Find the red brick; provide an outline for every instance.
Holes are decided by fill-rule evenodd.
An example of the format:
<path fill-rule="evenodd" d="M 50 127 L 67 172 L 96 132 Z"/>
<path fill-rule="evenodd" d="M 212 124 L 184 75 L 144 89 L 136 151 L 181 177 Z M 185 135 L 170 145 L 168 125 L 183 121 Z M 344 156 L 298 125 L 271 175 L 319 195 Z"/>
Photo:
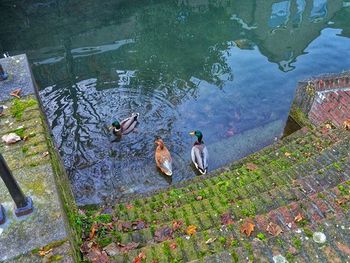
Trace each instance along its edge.
<path fill-rule="evenodd" d="M 312 221 L 310 222 L 314 223 L 318 222 L 324 218 L 324 216 L 319 214 L 316 209 L 313 205 L 312 203 L 308 203 L 306 209 L 307 217 Z"/>
<path fill-rule="evenodd" d="M 350 247 L 346 244 L 338 242 L 336 242 L 336 244 L 339 250 L 343 253 L 349 256 L 350 256 Z"/>
<path fill-rule="evenodd" d="M 294 218 L 290 211 L 290 209 L 286 207 L 282 207 L 277 210 L 282 217 L 284 222 L 287 224 L 294 221 Z"/>
<path fill-rule="evenodd" d="M 327 203 L 326 203 L 321 199 L 318 197 L 316 196 L 319 194 L 315 194 L 315 195 L 310 196 L 310 198 L 315 204 L 323 214 L 325 214 L 329 212 L 330 210 L 330 208 Z"/>
<path fill-rule="evenodd" d="M 259 215 L 257 216 L 256 216 L 254 220 L 256 224 L 256 227 L 261 230 L 265 232 L 266 232 L 267 227 L 269 223 L 268 219 L 269 219 L 267 215 Z"/>
<path fill-rule="evenodd" d="M 328 260 L 328 262 L 337 263 L 341 263 L 342 261 L 338 256 L 335 251 L 334 249 L 329 246 L 325 246 L 323 247 L 322 248 L 322 249 L 324 253 Z"/>

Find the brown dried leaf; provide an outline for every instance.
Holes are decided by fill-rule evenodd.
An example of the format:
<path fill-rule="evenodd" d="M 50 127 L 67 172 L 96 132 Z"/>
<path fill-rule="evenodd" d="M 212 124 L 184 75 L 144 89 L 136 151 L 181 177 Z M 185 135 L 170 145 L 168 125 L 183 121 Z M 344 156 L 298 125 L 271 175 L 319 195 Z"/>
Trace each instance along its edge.
<path fill-rule="evenodd" d="M 47 250 L 44 248 L 43 248 L 39 251 L 39 255 L 43 257 L 51 252 L 53 249 L 51 248 Z"/>
<path fill-rule="evenodd" d="M 134 258 L 133 263 L 141 263 L 143 262 L 141 261 L 146 259 L 146 254 L 143 252 L 141 252 L 138 256 Z"/>
<path fill-rule="evenodd" d="M 332 129 L 332 125 L 328 123 L 324 126 L 328 129 Z"/>
<path fill-rule="evenodd" d="M 298 215 L 294 218 L 294 222 L 299 222 L 303 220 L 304 219 L 302 215 L 300 214 L 302 213 L 298 213 Z"/>
<path fill-rule="evenodd" d="M 251 171 L 253 171 L 259 168 L 258 167 L 256 164 L 252 163 L 247 163 L 246 166 L 247 169 Z"/>
<path fill-rule="evenodd" d="M 271 235 L 276 236 L 277 236 L 283 232 L 282 228 L 278 225 L 272 222 L 271 221 L 267 227 L 266 231 L 270 233 Z"/>
<path fill-rule="evenodd" d="M 163 227 L 155 231 L 155 236 L 154 238 L 156 242 L 162 242 L 166 240 L 172 239 L 173 237 L 173 230 L 169 227 L 167 226 L 163 226 Z"/>
<path fill-rule="evenodd" d="M 197 227 L 193 225 L 191 225 L 187 227 L 186 231 L 185 231 L 187 235 L 194 235 L 196 233 Z"/>
<path fill-rule="evenodd" d="M 346 130 L 350 130 L 350 119 L 346 120 L 343 122 L 343 128 Z"/>
<path fill-rule="evenodd" d="M 291 153 L 287 152 L 286 152 L 283 154 L 287 157 L 290 157 L 291 155 Z"/>
<path fill-rule="evenodd" d="M 233 219 L 230 213 L 225 213 L 221 215 L 221 223 L 224 225 L 230 225 L 234 223 Z"/>
<path fill-rule="evenodd" d="M 133 205 L 131 204 L 126 204 L 126 208 L 129 210 L 133 208 Z"/>
<path fill-rule="evenodd" d="M 97 225 L 95 224 L 93 224 L 90 231 L 89 238 L 91 241 L 93 239 L 96 233 L 97 227 Z"/>
<path fill-rule="evenodd" d="M 342 205 L 348 202 L 350 198 L 348 197 L 350 196 L 346 196 L 344 197 L 343 197 L 339 199 L 336 200 L 336 201 L 338 205 Z"/>
<path fill-rule="evenodd" d="M 175 250 L 177 248 L 177 244 L 174 242 L 170 244 L 169 247 L 173 250 Z"/>
<path fill-rule="evenodd" d="M 10 95 L 15 97 L 19 99 L 20 99 L 21 89 L 19 89 L 21 88 L 17 89 L 11 92 Z"/>
<path fill-rule="evenodd" d="M 255 226 L 251 221 L 247 220 L 241 227 L 241 233 L 244 233 L 249 237 L 254 230 Z"/>
<path fill-rule="evenodd" d="M 172 224 L 172 230 L 175 231 L 179 230 L 182 226 L 183 224 L 183 222 L 179 220 L 174 220 Z"/>

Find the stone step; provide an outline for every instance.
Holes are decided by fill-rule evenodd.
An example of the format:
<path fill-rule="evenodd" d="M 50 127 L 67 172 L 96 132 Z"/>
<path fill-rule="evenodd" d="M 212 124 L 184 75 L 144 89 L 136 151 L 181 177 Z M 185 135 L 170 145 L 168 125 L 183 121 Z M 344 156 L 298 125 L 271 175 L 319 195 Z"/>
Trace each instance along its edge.
<path fill-rule="evenodd" d="M 347 212 L 343 205 L 338 204 L 340 197 L 346 193 L 350 196 L 349 188 L 350 182 L 350 168 L 349 159 L 350 133 L 339 129 L 331 129 L 321 127 L 305 133 L 301 131 L 285 145 L 274 146 L 263 150 L 274 159 L 267 163 L 260 159 L 261 153 L 234 164 L 229 168 L 220 170 L 213 176 L 198 177 L 185 187 L 161 191 L 152 197 L 134 200 L 130 203 L 120 204 L 109 213 L 111 230 L 98 228 L 95 240 L 102 248 L 110 243 L 123 244 L 138 243 L 138 247 L 123 254 L 116 255 L 113 259 L 117 262 L 132 262 L 142 251 L 146 256 L 145 262 L 189 262 L 194 260 L 213 262 L 225 262 L 231 256 L 232 260 L 249 261 L 259 258 L 259 262 L 271 262 L 277 251 L 290 260 L 296 257 L 309 263 L 311 258 L 319 256 L 322 260 L 328 256 L 318 254 L 313 243 L 301 247 L 299 239 L 310 234 L 310 231 L 316 231 L 321 221 L 328 220 L 331 215 L 340 216 Z M 83 221 L 85 225 L 85 237 L 89 236 L 90 228 L 101 214 L 90 211 Z M 247 237 L 240 232 L 241 224 L 251 219 L 256 227 L 251 237 Z M 274 238 L 266 229 L 270 222 L 278 224 L 284 233 Z M 196 235 L 188 236 L 185 229 L 191 225 L 196 226 Z M 159 234 L 164 230 L 172 232 L 170 239 L 159 239 Z M 329 248 L 335 258 L 344 260 L 344 255 L 337 250 Z M 247 162 L 254 163 L 258 167 L 249 172 L 247 168 Z M 297 223 L 293 220 L 299 213 L 303 216 L 301 222 Z M 173 231 L 173 223 L 182 224 L 179 230 Z M 343 234 L 343 240 L 348 240 L 347 235 Z M 347 250 L 342 243 L 339 248 Z M 231 223 L 224 226 L 225 221 Z M 333 248 L 337 245 L 332 243 Z"/>
<path fill-rule="evenodd" d="M 167 222 L 161 220 L 150 223 L 149 227 L 138 231 L 123 233 L 120 239 L 122 243 L 136 242 L 141 243 L 146 243 L 153 240 L 156 231 L 162 222 L 165 225 L 171 227 L 173 220 L 182 220 L 186 226 L 193 224 L 198 226 L 198 231 L 209 229 L 220 224 L 220 216 L 226 213 L 230 213 L 234 219 L 241 219 L 263 213 L 275 208 L 286 205 L 290 202 L 303 199 L 309 195 L 313 194 L 338 184 L 346 179 L 350 179 L 344 171 L 350 172 L 349 167 L 343 164 L 338 163 L 337 157 L 341 158 L 347 155 L 346 147 L 342 147 L 337 156 L 331 156 L 333 150 L 337 151 L 339 147 L 334 147 L 327 152 L 327 162 L 323 163 L 324 167 L 319 170 L 315 169 L 306 174 L 296 174 L 294 178 L 285 180 L 286 184 L 277 185 L 269 190 L 262 193 L 255 192 L 254 197 L 248 196 L 244 199 L 238 199 L 234 196 L 229 196 L 230 200 L 239 200 L 233 203 L 227 202 L 224 206 L 221 201 L 221 197 L 217 196 L 213 197 L 212 203 L 207 203 L 181 210 L 179 209 L 175 212 L 168 215 Z M 322 158 L 315 158 L 315 162 L 319 161 Z"/>
<path fill-rule="evenodd" d="M 342 134 L 337 130 L 332 132 L 332 136 L 327 135 L 323 135 L 322 139 L 309 134 L 309 138 L 303 138 L 303 143 L 297 143 L 293 140 L 295 144 L 276 149 L 270 158 L 275 160 L 268 163 L 260 162 L 255 160 L 255 164 L 259 165 L 255 171 L 250 171 L 246 168 L 246 164 L 241 164 L 237 166 L 232 166 L 237 169 L 234 171 L 226 171 L 215 177 L 207 179 L 180 189 L 176 189 L 156 195 L 146 200 L 135 200 L 132 204 L 132 208 L 126 209 L 122 203 L 116 210 L 116 214 L 120 220 L 137 220 L 142 215 L 144 220 L 151 221 L 159 220 L 158 213 L 163 214 L 170 209 L 174 209 L 178 210 L 181 206 L 185 206 L 194 201 L 200 196 L 205 202 L 209 197 L 216 196 L 221 196 L 222 188 L 231 188 L 231 190 L 240 189 L 245 192 L 244 188 L 249 185 L 258 189 L 264 190 L 266 185 L 281 184 L 279 173 L 286 170 L 295 165 L 299 162 L 307 160 L 315 154 L 322 148 L 326 147 L 335 142 L 334 136 L 338 137 Z M 285 156 L 285 152 L 291 152 L 291 156 Z M 303 156 L 306 152 L 309 156 Z"/>
<path fill-rule="evenodd" d="M 311 154 L 313 153 L 310 148 L 310 142 L 314 142 L 316 140 L 313 132 L 308 132 L 304 138 L 299 138 L 303 133 L 299 131 L 298 136 L 293 136 L 294 140 L 287 137 L 290 142 L 282 147 L 280 143 L 278 146 L 268 147 L 262 151 L 260 155 L 253 155 L 232 165 L 224 170 L 222 169 L 215 173 L 216 176 L 207 178 L 198 177 L 192 182 L 188 182 L 186 187 L 178 188 L 172 188 L 171 190 L 163 191 L 147 198 L 138 199 L 131 202 L 132 209 L 125 209 L 125 205 L 121 204 L 115 209 L 119 217 L 130 220 L 135 220 L 134 216 L 138 214 L 138 208 L 142 208 L 142 214 L 147 210 L 153 212 L 158 207 L 159 210 L 163 209 L 164 204 L 159 200 L 164 200 L 166 205 L 170 205 L 173 203 L 180 205 L 194 199 L 187 199 L 185 196 L 197 191 L 198 193 L 191 194 L 197 196 L 207 187 L 214 184 L 231 179 L 232 179 L 232 170 L 237 169 L 242 169 L 237 171 L 241 176 L 248 175 L 246 164 L 250 162 L 259 165 L 259 170 L 248 174 L 251 176 L 259 177 L 262 172 L 268 173 L 285 168 L 284 166 L 291 165 L 296 161 L 296 157 L 301 158 L 304 156 L 299 154 L 303 151 Z M 330 138 L 322 140 L 319 142 L 323 144 L 333 142 L 333 138 Z M 297 147 L 297 150 L 291 158 L 284 156 L 285 152 L 289 152 L 293 153 Z M 269 162 L 265 161 L 268 159 L 272 160 Z M 322 136 L 327 138 L 329 136 Z"/>
<path fill-rule="evenodd" d="M 271 262 L 273 256 L 282 255 L 292 263 L 297 259 L 303 259 L 307 262 L 345 262 L 349 255 L 350 231 L 350 225 L 346 217 L 350 206 L 350 199 L 340 205 L 340 201 L 345 197 L 349 198 L 350 181 L 346 181 L 334 187 L 309 196 L 297 202 L 292 202 L 287 206 L 283 206 L 264 214 L 259 215 L 249 219 L 256 226 L 250 238 L 240 232 L 241 225 L 246 221 L 235 221 L 229 225 L 223 225 L 204 231 L 197 232 L 194 236 L 179 237 L 159 243 L 151 243 L 146 247 L 132 251 L 127 254 L 119 255 L 113 259 L 117 262 L 130 262 L 142 251 L 146 256 L 145 262 L 191 262 L 204 262 L 212 262 L 208 260 L 227 260 L 230 254 L 233 262 L 253 261 L 257 259 L 261 262 Z M 324 232 L 328 241 L 323 246 L 313 242 L 313 234 L 317 231 Z M 284 231 L 275 238 L 267 231 L 267 227 L 270 222 L 278 225 Z M 302 215 L 302 220 L 295 222 L 295 218 L 298 214 Z M 333 257 L 339 261 L 329 261 Z M 212 261 L 216 262 L 231 262 L 229 261 Z"/>

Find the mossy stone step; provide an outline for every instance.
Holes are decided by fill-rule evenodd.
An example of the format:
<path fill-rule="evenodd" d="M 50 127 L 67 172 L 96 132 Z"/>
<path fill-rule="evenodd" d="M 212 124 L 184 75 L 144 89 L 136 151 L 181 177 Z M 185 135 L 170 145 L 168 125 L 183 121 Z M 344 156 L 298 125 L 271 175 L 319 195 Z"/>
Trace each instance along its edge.
<path fill-rule="evenodd" d="M 258 258 L 268 262 L 272 260 L 273 250 L 277 248 L 290 260 L 295 258 L 295 254 L 299 254 L 301 257 L 304 252 L 309 257 L 315 254 L 319 246 L 313 244 L 309 244 L 305 247 L 302 246 L 302 240 L 312 240 L 312 234 L 316 231 L 324 231 L 324 229 L 320 229 L 320 221 L 329 228 L 325 233 L 330 236 L 336 232 L 333 226 L 341 224 L 348 225 L 348 221 L 345 217 L 350 206 L 350 202 L 343 204 L 343 212 L 338 212 L 335 210 L 325 218 L 318 220 L 316 224 L 310 220 L 302 221 L 298 226 L 300 231 L 294 231 L 287 226 L 282 226 L 284 233 L 277 237 L 273 237 L 257 224 L 252 236 L 248 237 L 240 232 L 241 221 L 236 221 L 231 225 L 214 227 L 208 230 L 197 232 L 194 236 L 186 237 L 179 237 L 159 243 L 151 243 L 146 247 L 132 251 L 126 254 L 115 257 L 116 262 L 126 262 L 130 261 L 142 251 L 146 254 L 146 258 L 145 262 L 151 262 L 155 260 L 158 262 L 185 262 L 210 257 L 214 257 L 210 254 L 220 254 L 225 252 L 230 252 L 234 259 L 243 260 L 247 258 L 253 261 Z M 329 190 L 318 193 L 326 195 L 333 191 L 332 199 L 335 206 L 336 204 L 335 198 L 341 198 L 344 194 L 349 192 L 350 186 L 350 181 L 346 181 Z M 339 238 L 344 242 L 348 242 L 349 237 L 346 233 L 338 233 L 338 238 L 331 241 L 335 244 Z M 299 202 L 301 209 L 312 205 L 313 201 L 307 198 Z M 291 246 L 299 250 L 293 254 L 288 252 Z M 346 256 L 346 252 L 342 255 L 337 254 L 341 258 Z M 305 215 L 310 211 L 304 210 Z M 340 187 L 341 191 L 337 191 Z"/>
<path fill-rule="evenodd" d="M 198 231 L 205 230 L 216 226 L 220 224 L 220 216 L 226 212 L 230 212 L 235 219 L 240 219 L 258 214 L 266 213 L 268 211 L 295 201 L 305 198 L 316 190 L 322 190 L 336 185 L 349 178 L 344 171 L 350 172 L 350 169 L 344 164 L 338 164 L 338 160 L 334 158 L 330 158 L 328 164 L 324 163 L 322 170 L 310 170 L 310 172 L 305 174 L 300 174 L 295 177 L 297 180 L 296 186 L 293 186 L 291 180 L 284 185 L 276 186 L 269 191 L 264 193 L 256 193 L 255 197 L 237 201 L 233 204 L 221 205 L 218 196 L 213 202 L 217 205 L 204 204 L 205 209 L 197 214 L 193 207 L 188 207 L 188 209 L 178 210 L 174 213 L 168 214 L 170 220 L 163 225 L 172 226 L 172 220 L 184 220 L 186 225 L 194 224 L 198 226 Z M 123 243 L 134 242 L 146 242 L 154 238 L 154 231 L 158 228 L 162 221 L 157 221 L 148 228 L 137 231 L 139 233 L 131 232 L 122 234 L 120 239 Z M 347 147 L 342 147 L 343 158 L 347 156 Z M 310 188 L 305 190 L 299 188 L 308 185 L 313 185 L 314 189 Z M 329 150 L 331 153 L 336 147 Z"/>
<path fill-rule="evenodd" d="M 314 154 L 318 154 L 319 148 L 327 147 L 336 141 L 327 136 L 323 136 L 323 138 L 315 137 L 309 134 L 309 139 L 303 138 L 302 143 L 296 143 L 290 146 L 284 146 L 283 149 L 275 149 L 273 156 L 275 158 L 270 162 L 263 163 L 254 171 L 249 171 L 244 164 L 233 171 L 226 171 L 215 177 L 206 179 L 198 183 L 192 184 L 184 188 L 171 190 L 163 193 L 157 194 L 146 200 L 134 200 L 132 208 L 126 210 L 123 204 L 116 208 L 116 213 L 119 218 L 127 220 L 136 220 L 140 213 L 152 215 L 154 219 L 154 213 L 158 211 L 164 211 L 167 207 L 171 208 L 175 207 L 177 209 L 183 205 L 196 200 L 195 198 L 199 196 L 205 200 L 207 196 L 220 195 L 222 191 L 222 187 L 227 187 L 230 185 L 231 190 L 236 189 L 259 180 L 260 183 L 266 181 L 270 183 L 267 177 L 276 172 L 282 170 L 287 170 L 298 162 L 305 161 Z M 275 177 L 271 183 L 278 183 L 280 177 Z M 255 184 L 256 187 L 264 189 L 261 185 Z M 284 155 L 290 151 L 290 156 Z M 304 154 L 309 154 L 305 158 Z M 254 163 L 261 163 L 256 161 Z"/>

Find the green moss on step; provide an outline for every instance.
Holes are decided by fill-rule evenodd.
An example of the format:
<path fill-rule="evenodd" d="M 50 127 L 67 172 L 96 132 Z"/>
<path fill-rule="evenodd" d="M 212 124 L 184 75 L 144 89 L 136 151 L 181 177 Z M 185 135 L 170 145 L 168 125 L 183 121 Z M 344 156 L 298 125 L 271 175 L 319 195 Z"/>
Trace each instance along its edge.
<path fill-rule="evenodd" d="M 300 249 L 301 249 L 302 245 L 302 241 L 297 237 L 293 237 L 292 240 L 292 244 L 293 244 L 295 248 Z"/>
<path fill-rule="evenodd" d="M 12 116 L 12 117 L 16 118 L 17 121 L 20 121 L 22 118 L 23 112 L 28 108 L 37 105 L 37 101 L 33 99 L 26 100 L 20 99 L 15 99 L 13 102 L 11 107 L 10 108 L 10 112 Z"/>

